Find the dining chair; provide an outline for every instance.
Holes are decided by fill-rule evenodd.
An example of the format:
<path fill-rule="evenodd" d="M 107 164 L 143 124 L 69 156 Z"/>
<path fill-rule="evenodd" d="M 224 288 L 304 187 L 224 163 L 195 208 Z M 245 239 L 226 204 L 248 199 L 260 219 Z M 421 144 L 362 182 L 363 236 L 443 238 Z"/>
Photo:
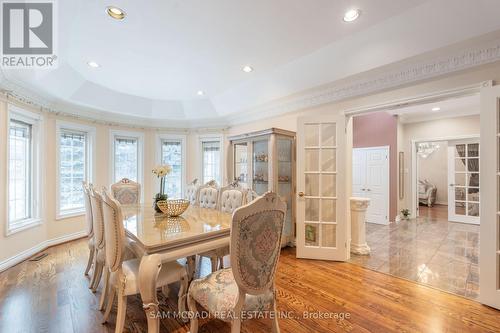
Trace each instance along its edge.
<path fill-rule="evenodd" d="M 191 317 L 190 333 L 198 333 L 198 322 L 197 303 L 205 309 L 214 317 L 231 323 L 231 333 L 238 333 L 241 329 L 242 313 L 256 314 L 265 311 L 274 311 L 274 317 L 272 323 L 272 332 L 280 332 L 276 314 L 276 300 L 274 279 L 281 248 L 281 241 L 286 209 L 286 205 L 276 193 L 268 192 L 261 197 L 249 204 L 239 208 L 233 213 L 230 238 L 231 258 L 232 267 L 216 271 L 201 279 L 193 280 L 189 288 L 187 299 Z"/>
<path fill-rule="evenodd" d="M 251 189 L 248 189 L 246 195 L 246 202 L 249 203 L 253 201 L 259 197 L 258 193 Z"/>
<path fill-rule="evenodd" d="M 198 205 L 202 208 L 207 208 L 216 209 L 218 204 L 219 189 L 217 184 L 215 180 L 211 180 L 204 185 L 200 187 L 198 197 Z"/>
<path fill-rule="evenodd" d="M 94 261 L 94 271 L 90 286 L 91 291 L 95 294 L 102 278 L 103 273 L 104 271 L 104 286 L 103 290 L 105 291 L 108 278 L 105 268 L 106 264 L 105 259 L 105 245 L 104 226 L 102 204 L 102 197 L 95 189 L 91 189 L 90 194 L 90 198 L 92 210 L 93 224 L 95 248 Z M 105 292 L 102 292 L 99 304 L 99 310 L 103 308 L 105 297 Z"/>
<path fill-rule="evenodd" d="M 90 197 L 90 189 L 92 185 L 82 181 L 82 186 L 84 194 L 85 214 L 87 240 L 89 249 L 89 256 L 87 265 L 83 275 L 88 276 L 94 260 L 95 248 L 94 235 L 93 228 L 92 211 Z"/>
<path fill-rule="evenodd" d="M 123 178 L 118 182 L 111 185 L 111 191 L 115 199 L 121 204 L 127 205 L 128 204 L 136 204 L 140 202 L 141 186 L 140 184 L 131 180 L 127 178 Z"/>
<path fill-rule="evenodd" d="M 140 258 L 124 260 L 125 244 L 126 241 L 121 204 L 106 191 L 103 192 L 103 211 L 106 246 L 106 261 L 110 276 L 107 288 L 108 298 L 104 315 L 103 324 L 107 322 L 116 295 L 118 299 L 118 308 L 117 312 L 115 332 L 119 333 L 123 331 L 127 304 L 127 296 L 132 295 L 139 294 L 139 274 Z M 165 287 L 174 282 L 180 281 L 180 287 L 178 295 L 178 312 L 185 312 L 185 301 L 188 284 L 188 279 L 186 269 L 176 261 L 163 263 L 157 278 L 157 288 Z"/>
<path fill-rule="evenodd" d="M 185 199 L 189 201 L 191 205 L 197 205 L 198 195 L 199 186 L 198 183 L 198 179 L 196 178 L 186 186 L 186 190 Z"/>
<path fill-rule="evenodd" d="M 246 196 L 246 190 L 241 187 L 237 181 L 232 183 L 222 188 L 221 187 L 218 203 L 218 209 L 223 212 L 231 214 L 238 208 L 245 204 Z M 227 255 L 229 255 L 229 245 L 221 248 L 216 249 L 199 254 L 201 258 L 202 257 L 210 258 L 212 272 L 215 272 L 219 267 L 224 269 L 223 258 Z"/>

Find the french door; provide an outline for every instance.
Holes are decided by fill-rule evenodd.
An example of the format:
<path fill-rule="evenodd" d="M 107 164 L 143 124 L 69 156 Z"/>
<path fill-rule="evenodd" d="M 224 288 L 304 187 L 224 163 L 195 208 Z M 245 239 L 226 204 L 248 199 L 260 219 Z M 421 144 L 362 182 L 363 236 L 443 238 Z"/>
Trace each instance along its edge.
<path fill-rule="evenodd" d="M 345 140 L 345 118 L 342 114 L 334 116 L 321 116 L 310 118 L 298 118 L 297 147 L 297 257 L 302 258 L 332 260 L 347 260 L 347 224 L 345 211 L 346 207 Z"/>
<path fill-rule="evenodd" d="M 479 157 L 480 151 L 480 146 L 479 139 L 474 140 L 462 141 L 448 141 L 448 217 L 449 221 L 467 223 L 479 224 L 480 214 L 480 161 Z"/>
<path fill-rule="evenodd" d="M 481 218 L 480 229 L 480 302 L 500 310 L 500 203 L 499 199 L 500 185 L 500 86 L 495 86 L 481 89 L 481 102 L 480 125 L 481 162 L 480 169 L 482 180 L 481 186 L 482 198 L 480 213 Z"/>

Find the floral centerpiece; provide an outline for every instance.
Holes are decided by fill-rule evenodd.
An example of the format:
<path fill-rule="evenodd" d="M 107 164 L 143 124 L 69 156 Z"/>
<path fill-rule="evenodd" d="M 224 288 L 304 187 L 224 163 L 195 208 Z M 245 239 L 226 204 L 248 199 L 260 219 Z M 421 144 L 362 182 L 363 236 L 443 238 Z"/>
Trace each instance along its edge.
<path fill-rule="evenodd" d="M 155 167 L 152 171 L 153 174 L 157 176 L 160 180 L 160 192 L 155 195 L 154 200 L 154 208 L 157 212 L 161 212 L 161 211 L 157 204 L 158 201 L 167 200 L 168 198 L 167 194 L 165 192 L 164 194 L 165 180 L 166 176 L 172 172 L 172 168 L 170 165 L 166 164 L 164 165 L 160 165 Z"/>

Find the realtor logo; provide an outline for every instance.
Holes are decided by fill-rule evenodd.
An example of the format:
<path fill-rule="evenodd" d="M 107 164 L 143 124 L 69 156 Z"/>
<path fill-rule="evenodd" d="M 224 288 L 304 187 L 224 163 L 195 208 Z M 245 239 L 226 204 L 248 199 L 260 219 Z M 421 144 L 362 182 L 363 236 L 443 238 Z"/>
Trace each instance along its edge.
<path fill-rule="evenodd" d="M 52 1 L 41 1 L 33 0 L 28 2 L 22 1 L 2 1 L 2 66 L 6 67 L 25 68 L 54 68 L 57 58 L 54 53 L 55 39 L 55 21 L 55 3 Z"/>

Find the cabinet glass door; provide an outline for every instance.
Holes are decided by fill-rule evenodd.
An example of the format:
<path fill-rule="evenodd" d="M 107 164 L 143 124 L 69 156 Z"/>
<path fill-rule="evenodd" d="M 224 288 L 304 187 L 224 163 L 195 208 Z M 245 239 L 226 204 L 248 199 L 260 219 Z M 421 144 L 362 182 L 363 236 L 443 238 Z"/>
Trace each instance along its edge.
<path fill-rule="evenodd" d="M 266 140 L 253 141 L 253 189 L 257 194 L 261 195 L 268 191 L 269 186 L 268 184 L 269 178 L 268 171 L 269 173 L 268 148 L 269 144 L 267 138 Z"/>
<path fill-rule="evenodd" d="M 234 146 L 234 176 L 235 180 L 238 180 L 240 184 L 244 187 L 248 187 L 248 148 L 247 143 L 235 143 Z"/>
<path fill-rule="evenodd" d="M 292 175 L 293 171 L 292 164 L 292 158 L 293 140 L 289 138 L 277 138 L 277 148 L 276 146 L 277 157 L 278 179 L 277 192 L 283 201 L 285 201 L 287 205 L 287 210 L 284 231 L 285 236 L 291 236 L 293 232 L 292 213 L 293 186 L 292 181 Z"/>

